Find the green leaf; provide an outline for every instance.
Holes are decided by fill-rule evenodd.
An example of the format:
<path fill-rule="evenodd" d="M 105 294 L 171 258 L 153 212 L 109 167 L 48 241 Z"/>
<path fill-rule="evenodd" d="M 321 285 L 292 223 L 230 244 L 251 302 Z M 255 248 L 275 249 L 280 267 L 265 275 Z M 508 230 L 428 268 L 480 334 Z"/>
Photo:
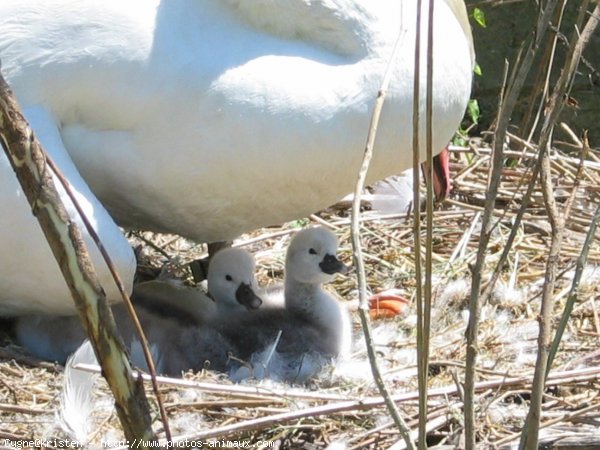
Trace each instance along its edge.
<path fill-rule="evenodd" d="M 453 145 L 457 146 L 466 147 L 468 142 L 469 137 L 467 131 L 461 127 L 456 131 L 454 136 L 452 140 Z"/>
<path fill-rule="evenodd" d="M 482 76 L 482 70 L 480 65 L 476 62 L 473 70 L 476 75 L 481 76 Z"/>
<path fill-rule="evenodd" d="M 305 219 L 299 219 L 291 222 L 291 226 L 294 228 L 302 228 L 306 226 L 310 223 L 310 220 L 307 218 L 303 218 Z"/>
<path fill-rule="evenodd" d="M 478 124 L 479 118 L 481 117 L 480 110 L 477 99 L 472 99 L 470 100 L 469 100 L 467 108 L 468 114 L 471 119 L 473 123 Z"/>
<path fill-rule="evenodd" d="M 467 140 L 465 137 L 458 133 L 457 133 L 452 140 L 453 145 L 457 146 L 464 147 L 466 146 L 468 141 Z"/>
<path fill-rule="evenodd" d="M 486 20 L 484 12 L 480 9 L 478 8 L 474 8 L 473 13 L 473 17 L 476 22 L 483 28 L 486 28 Z"/>

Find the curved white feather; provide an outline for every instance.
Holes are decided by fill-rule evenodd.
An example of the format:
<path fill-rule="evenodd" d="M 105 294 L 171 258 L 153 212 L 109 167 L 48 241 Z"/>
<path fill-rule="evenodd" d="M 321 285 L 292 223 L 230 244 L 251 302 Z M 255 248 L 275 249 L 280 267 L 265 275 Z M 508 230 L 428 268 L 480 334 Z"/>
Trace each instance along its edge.
<path fill-rule="evenodd" d="M 76 364 L 98 364 L 90 342 L 86 340 L 68 360 L 64 371 L 63 386 L 60 397 L 60 407 L 56 419 L 59 426 L 65 432 L 74 440 L 85 446 L 93 426 L 92 420 L 93 404 L 93 387 L 98 375 L 90 372 L 75 369 Z"/>

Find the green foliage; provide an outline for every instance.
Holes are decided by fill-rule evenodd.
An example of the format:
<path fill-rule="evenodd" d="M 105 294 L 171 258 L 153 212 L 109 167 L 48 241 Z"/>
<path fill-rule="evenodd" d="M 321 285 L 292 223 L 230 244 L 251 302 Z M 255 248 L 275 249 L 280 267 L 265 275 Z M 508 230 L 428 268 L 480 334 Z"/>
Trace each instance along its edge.
<path fill-rule="evenodd" d="M 481 116 L 479 105 L 477 100 L 476 99 L 472 99 L 468 101 L 467 109 L 468 117 L 470 118 L 473 124 L 478 124 Z"/>
<path fill-rule="evenodd" d="M 292 222 L 291 223 L 292 227 L 295 228 L 301 228 L 305 227 L 310 223 L 310 219 L 306 218 L 302 218 L 304 219 L 299 219 Z"/>
<path fill-rule="evenodd" d="M 483 10 L 482 10 L 478 8 L 474 8 L 473 12 L 473 16 L 472 16 L 476 23 L 479 24 L 482 28 L 486 28 L 487 24 L 486 23 L 486 18 L 484 13 Z"/>
<path fill-rule="evenodd" d="M 465 147 L 468 143 L 470 131 L 476 126 L 478 125 L 481 118 L 481 113 L 477 99 L 472 99 L 468 102 L 465 120 L 455 135 L 452 141 L 454 145 Z M 485 13 L 480 8 L 474 7 L 471 17 L 480 27 L 485 28 L 487 27 L 487 23 Z M 476 62 L 472 71 L 478 76 L 482 76 L 483 72 L 481 66 Z"/>
<path fill-rule="evenodd" d="M 472 16 L 473 20 L 481 27 L 486 29 L 487 25 L 485 14 L 482 10 L 478 8 L 474 8 Z M 482 76 L 482 71 L 481 66 L 477 63 L 475 63 L 474 72 L 477 76 Z"/>
<path fill-rule="evenodd" d="M 461 126 L 456 133 L 452 141 L 453 145 L 466 147 L 469 139 L 469 132 L 472 128 L 478 124 L 481 117 L 481 114 L 478 102 L 475 98 L 468 101 L 466 117 L 470 123 L 467 127 Z"/>
<path fill-rule="evenodd" d="M 456 132 L 452 140 L 452 144 L 456 146 L 465 147 L 467 146 L 468 140 L 468 135 L 466 130 L 461 126 Z"/>

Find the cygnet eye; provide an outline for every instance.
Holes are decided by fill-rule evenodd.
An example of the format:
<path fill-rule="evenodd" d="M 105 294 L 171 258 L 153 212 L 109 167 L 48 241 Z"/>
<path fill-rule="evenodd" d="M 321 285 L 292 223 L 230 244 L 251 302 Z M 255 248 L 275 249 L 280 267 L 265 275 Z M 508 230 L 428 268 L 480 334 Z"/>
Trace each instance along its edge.
<path fill-rule="evenodd" d="M 229 281 L 233 281 L 233 279 L 228 273 L 225 277 L 226 280 Z"/>
<path fill-rule="evenodd" d="M 309 250 L 309 254 L 316 255 L 317 253 L 317 252 L 314 248 L 310 248 Z"/>

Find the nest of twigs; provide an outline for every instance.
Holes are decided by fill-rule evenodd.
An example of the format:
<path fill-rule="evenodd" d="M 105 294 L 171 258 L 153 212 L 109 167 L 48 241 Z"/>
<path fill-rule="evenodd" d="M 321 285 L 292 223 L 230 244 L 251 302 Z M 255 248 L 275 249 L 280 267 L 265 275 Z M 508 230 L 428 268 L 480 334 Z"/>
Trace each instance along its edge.
<path fill-rule="evenodd" d="M 308 386 L 294 387 L 267 382 L 236 385 L 213 373 L 185 374 L 186 384 L 160 383 L 174 439 L 259 444 L 265 440 L 278 448 L 320 449 L 341 441 L 349 448 L 404 448 L 404 442 L 387 411 L 370 376 L 358 323 L 355 319 L 356 364 L 328 370 Z M 517 442 L 525 419 L 535 358 L 540 297 L 548 255 L 550 229 L 540 187 L 536 187 L 492 297 L 482 307 L 479 341 L 477 400 L 478 438 L 481 445 L 501 447 Z M 430 357 L 429 444 L 460 446 L 463 427 L 461 384 L 464 373 L 466 314 L 471 272 L 478 246 L 480 216 L 487 186 L 490 161 L 488 144 L 480 140 L 452 151 L 453 192 L 449 200 L 435 209 L 433 225 L 433 261 L 434 286 Z M 566 444 L 565 438 L 600 443 L 598 433 L 600 401 L 598 394 L 600 370 L 598 298 L 600 247 L 596 239 L 590 246 L 588 264 L 578 291 L 578 300 L 548 380 L 542 412 L 542 441 Z M 31 359 L 4 333 L 0 349 L 0 439 L 23 442 L 38 439 L 70 439 L 56 424 L 63 368 Z M 593 149 L 583 161 L 578 154 L 556 151 L 552 156 L 552 177 L 559 209 L 576 190 L 565 232 L 553 308 L 557 320 L 564 306 L 572 278 L 574 265 L 581 251 L 598 199 L 600 164 Z M 414 297 L 415 279 L 413 220 L 411 213 L 383 216 L 364 207 L 362 234 L 369 286 L 374 291 L 393 287 L 402 289 L 410 300 Z M 414 304 L 406 316 L 374 322 L 376 345 L 385 378 L 411 430 L 416 428 L 417 400 Z M 341 258 L 351 263 L 348 209 L 335 206 L 304 220 L 257 231 L 235 241 L 257 255 L 259 282 L 264 285 L 281 281 L 285 249 L 294 230 L 313 222 L 333 228 L 341 239 Z M 496 225 L 485 264 L 493 271 L 528 185 L 537 152 L 515 139 L 510 143 L 495 212 Z M 206 254 L 206 248 L 178 237 L 131 232 L 131 242 L 141 246 L 140 276 L 174 276 L 193 283 L 188 263 Z M 86 447 L 118 446 L 123 437 L 105 382 L 96 382 L 98 403 L 92 416 L 93 430 Z M 348 302 L 357 298 L 356 280 L 352 273 L 329 286 Z M 162 426 L 156 409 L 154 428 L 160 435 Z M 154 408 L 153 394 L 148 384 L 148 395 Z"/>

